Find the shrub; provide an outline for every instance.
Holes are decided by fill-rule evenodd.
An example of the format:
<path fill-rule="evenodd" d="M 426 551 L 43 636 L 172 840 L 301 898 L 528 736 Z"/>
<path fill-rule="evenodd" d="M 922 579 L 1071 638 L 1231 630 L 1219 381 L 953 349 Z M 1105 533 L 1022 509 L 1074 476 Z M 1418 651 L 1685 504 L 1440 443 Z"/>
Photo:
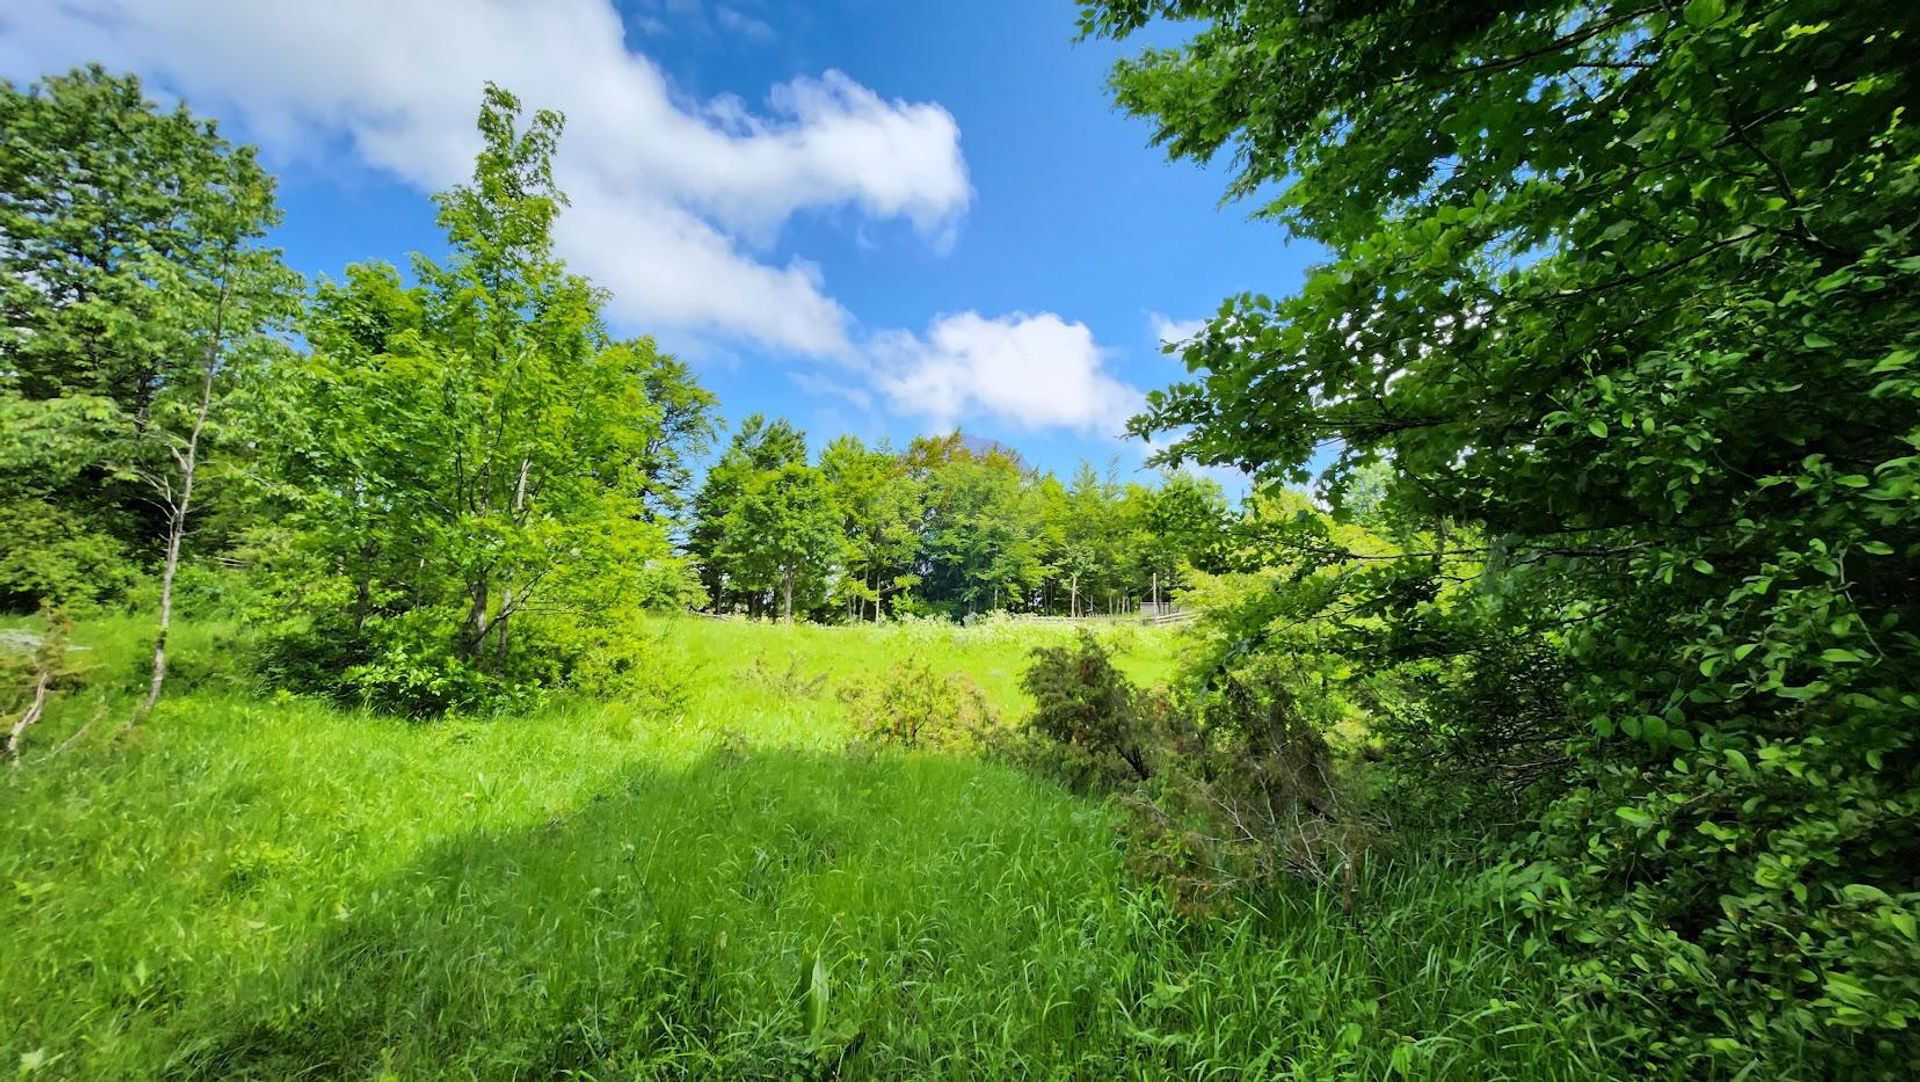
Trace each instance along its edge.
<path fill-rule="evenodd" d="M 820 695 L 830 679 L 826 674 L 809 675 L 805 672 L 797 654 L 790 654 L 785 667 L 775 667 L 762 655 L 757 654 L 743 674 L 746 681 L 758 687 L 770 696 L 781 699 L 814 698 Z"/>
<path fill-rule="evenodd" d="M 176 618 L 185 621 L 229 620 L 241 618 L 258 607 L 259 585 L 256 577 L 248 571 L 216 561 L 188 561 L 181 564 L 174 585 L 174 610 Z M 149 576 L 125 592 L 124 608 L 131 613 L 145 615 L 157 611 L 161 584 Z"/>
<path fill-rule="evenodd" d="M 0 608 L 30 611 L 41 599 L 71 609 L 113 598 L 125 593 L 139 581 L 139 571 L 122 541 L 92 527 L 81 515 L 36 499 L 0 502 Z"/>
<path fill-rule="evenodd" d="M 1021 685 L 1036 701 L 1027 729 L 1039 739 L 1037 763 L 1072 786 L 1082 789 L 1114 789 L 1149 780 L 1151 739 L 1145 728 L 1139 692 L 1114 665 L 1109 651 L 1090 633 L 1082 630 L 1072 644 L 1035 649 Z"/>
<path fill-rule="evenodd" d="M 999 726 L 980 688 L 969 678 L 960 674 L 940 675 L 919 658 L 909 658 L 889 668 L 878 680 L 846 684 L 840 692 L 860 741 L 905 747 L 944 750 L 976 750 L 994 745 L 999 738 Z"/>
<path fill-rule="evenodd" d="M 1345 805 L 1324 731 L 1342 716 L 1339 704 L 1319 692 L 1306 672 L 1281 655 L 1258 655 L 1215 673 L 1215 680 L 1189 696 L 1139 691 L 1113 665 L 1107 649 L 1085 632 L 1072 645 L 1039 649 L 1022 682 L 1037 703 L 1022 740 L 1006 746 L 1012 759 L 1082 789 L 1114 793 L 1125 812 L 1123 827 L 1127 866 L 1134 878 L 1162 886 L 1177 911 L 1195 917 L 1229 912 L 1249 893 L 1270 889 L 1283 873 L 1342 888 L 1349 906 L 1359 857 L 1370 832 Z"/>
<path fill-rule="evenodd" d="M 1371 831 L 1349 807 L 1337 780 L 1335 761 L 1316 717 L 1317 697 L 1303 693 L 1288 679 L 1295 674 L 1279 659 L 1267 658 L 1227 677 L 1186 704 L 1185 717 L 1166 699 L 1159 730 L 1172 735 L 1153 785 L 1127 796 L 1127 864 L 1137 878 L 1162 883 L 1177 910 L 1192 916 L 1230 912 L 1247 893 L 1271 888 L 1283 873 L 1339 889 L 1350 909 L 1357 868 Z"/>
<path fill-rule="evenodd" d="M 68 639 L 72 624 L 64 614 L 46 604 L 42 610 L 43 631 L 10 631 L 0 634 L 0 754 L 18 766 L 23 740 L 28 730 L 42 719 L 49 697 L 84 686 L 85 671 L 71 663 Z"/>
<path fill-rule="evenodd" d="M 691 665 L 679 657 L 667 641 L 666 632 L 649 624 L 638 611 L 592 621 L 553 619 L 530 621 L 528 627 L 536 641 L 527 644 L 529 654 L 546 658 L 552 667 L 545 684 L 565 688 L 590 698 L 619 701 L 640 707 L 650 714 L 671 714 L 684 709 L 691 695 L 693 673 Z"/>

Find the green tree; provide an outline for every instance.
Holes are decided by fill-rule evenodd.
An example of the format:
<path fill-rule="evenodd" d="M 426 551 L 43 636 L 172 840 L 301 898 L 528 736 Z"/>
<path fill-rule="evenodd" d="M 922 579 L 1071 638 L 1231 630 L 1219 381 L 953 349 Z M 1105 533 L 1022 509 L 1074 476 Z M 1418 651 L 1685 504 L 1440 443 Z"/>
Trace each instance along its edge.
<path fill-rule="evenodd" d="M 296 308 L 300 282 L 282 263 L 279 251 L 262 247 L 259 240 L 278 219 L 271 181 L 246 151 L 226 155 L 222 145 L 209 141 L 199 162 L 191 210 L 195 219 L 183 243 L 144 270 L 165 299 L 162 315 L 173 351 L 155 363 L 154 389 L 124 442 L 128 469 L 151 490 L 153 502 L 164 513 L 157 621 L 148 690 L 132 721 L 150 714 L 163 692 L 168 662 L 167 645 L 174 612 L 175 587 L 192 514 L 202 509 L 195 495 L 206 479 L 209 451 L 265 434 L 231 406 L 251 401 L 252 387 L 287 350 L 267 332 L 285 326 Z"/>
<path fill-rule="evenodd" d="M 685 548 L 699 562 L 701 580 L 715 609 L 725 609 L 747 599 L 728 584 L 738 578 L 729 566 L 726 539 L 727 519 L 753 475 L 791 464 L 804 464 L 807 457 L 805 435 L 781 417 L 771 421 L 756 412 L 745 419 L 719 459 L 708 470 L 692 505 L 693 521 Z"/>
<path fill-rule="evenodd" d="M 673 437 L 664 431 L 662 406 L 649 398 L 648 376 L 663 363 L 649 341 L 613 342 L 600 322 L 600 293 L 565 267 L 552 251 L 551 227 L 566 202 L 551 175 L 563 119 L 541 110 L 522 125 L 520 104 L 510 93 L 490 85 L 478 124 L 485 141 L 471 181 L 436 197 L 452 255 L 443 263 L 415 256 L 415 287 L 381 264 L 351 267 L 343 283 L 321 285 L 303 330 L 314 351 L 288 431 L 287 481 L 299 497 L 287 520 L 298 528 L 286 559 L 311 570 L 295 608 L 319 614 L 322 632 L 350 645 L 343 659 L 362 688 L 391 685 L 406 709 L 431 710 L 482 696 L 489 685 L 560 682 L 571 659 L 562 648 L 516 650 L 516 628 L 529 618 L 562 616 L 560 625 L 590 624 L 642 604 L 640 571 L 670 556 L 667 538 L 646 505 Z M 561 625 L 534 630 L 558 636 Z"/>
<path fill-rule="evenodd" d="M 1181 350 L 1194 379 L 1151 397 L 1137 432 L 1174 434 L 1165 460 L 1244 465 L 1268 478 L 1302 478 L 1315 448 L 1338 440 L 1333 503 L 1358 470 L 1386 462 L 1397 515 L 1433 525 L 1431 553 L 1349 585 L 1403 629 L 1398 645 L 1471 665 L 1488 688 L 1531 682 L 1543 656 L 1565 675 L 1538 681 L 1546 707 L 1523 716 L 1504 706 L 1457 720 L 1490 744 L 1527 730 L 1542 768 L 1519 778 L 1543 829 L 1515 843 L 1530 864 L 1527 904 L 1576 949 L 1575 986 L 1603 995 L 1648 1055 L 1788 1074 L 1867 1073 L 1910 1066 L 1920 1006 L 1920 954 L 1914 938 L 1920 861 L 1920 500 L 1920 307 L 1914 304 L 1920 139 L 1911 123 L 1920 10 L 1907 3 L 1825 1 L 1266 3 L 1255 0 L 1092 0 L 1082 6 L 1086 31 L 1123 38 L 1158 18 L 1188 19 L 1192 40 L 1120 63 L 1114 92 L 1179 157 L 1234 156 L 1233 196 L 1268 198 L 1259 212 L 1331 253 L 1294 297 L 1231 297 L 1211 327 Z M 1474 595 L 1449 609 L 1437 586 L 1460 574 L 1477 580 Z"/>
<path fill-rule="evenodd" d="M 1157 591 L 1159 600 L 1166 601 L 1170 592 L 1186 584 L 1190 571 L 1218 572 L 1229 519 L 1226 497 L 1218 483 L 1184 471 L 1171 471 L 1163 475 L 1155 487 L 1128 485 L 1125 514 L 1132 522 L 1129 538 L 1134 593 L 1143 597 Z"/>
<path fill-rule="evenodd" d="M 841 553 L 840 521 L 830 484 L 818 469 L 796 461 L 748 475 L 725 519 L 721 553 L 733 579 L 732 585 L 757 599 L 764 594 L 777 598 L 784 619 L 793 620 L 797 594 L 801 608 L 812 608 L 824 602 Z"/>
<path fill-rule="evenodd" d="M 1082 461 L 1055 512 L 1061 515 L 1057 573 L 1064 579 L 1069 615 L 1077 616 L 1110 610 L 1121 581 L 1117 485 L 1109 478 L 1103 478 L 1090 463 Z"/>
<path fill-rule="evenodd" d="M 67 600 L 108 596 L 128 586 L 135 565 L 158 562 L 166 610 L 189 519 L 207 506 L 207 459 L 243 444 L 224 404 L 267 350 L 264 334 L 289 314 L 298 283 L 259 239 L 278 219 L 269 178 L 246 147 L 235 147 L 183 106 L 164 112 L 146 99 L 136 78 L 111 76 L 97 66 L 41 80 L 24 90 L 0 80 L 0 85 L 0 303 L 0 520 L 0 603 L 26 608 L 44 598 Z"/>
<path fill-rule="evenodd" d="M 918 581 L 910 569 L 920 543 L 919 528 L 922 506 L 921 487 L 910 475 L 903 459 L 884 445 L 869 449 L 855 436 L 842 436 L 828 445 L 821 453 L 820 468 L 832 489 L 841 517 L 846 567 L 839 591 L 852 617 L 859 618 L 863 606 L 868 606 L 877 622 L 887 596 L 912 587 Z"/>
<path fill-rule="evenodd" d="M 690 462 L 707 453 L 718 432 L 717 397 L 699 383 L 686 364 L 660 351 L 649 336 L 628 343 L 630 377 L 637 379 L 647 399 L 661 414 L 642 450 L 641 470 L 645 478 L 645 501 L 650 522 L 678 525 L 685 518 L 691 504 L 692 471 Z"/>
<path fill-rule="evenodd" d="M 950 458 L 930 471 L 927 493 L 928 516 L 922 539 L 924 594 L 926 601 L 954 616 L 1027 606 L 1030 594 L 1045 578 L 1045 566 L 1041 560 L 1044 538 L 1039 517 L 1040 508 L 1017 461 L 993 451 L 980 459 L 967 454 Z"/>

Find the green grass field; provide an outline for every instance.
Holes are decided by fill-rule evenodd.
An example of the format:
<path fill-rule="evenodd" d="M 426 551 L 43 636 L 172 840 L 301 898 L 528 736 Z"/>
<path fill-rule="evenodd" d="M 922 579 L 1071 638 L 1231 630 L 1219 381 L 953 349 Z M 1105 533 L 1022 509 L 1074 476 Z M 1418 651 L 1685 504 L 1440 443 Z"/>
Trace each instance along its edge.
<path fill-rule="evenodd" d="M 1189 923 L 1124 878 L 1107 808 L 1001 766 L 932 754 L 850 752 L 835 685 L 910 655 L 976 678 L 1002 713 L 1019 715 L 1018 675 L 1031 646 L 1069 634 L 1060 627 L 783 628 L 685 619 L 657 628 L 682 694 L 672 708 L 560 705 L 524 718 L 413 724 L 251 694 L 232 682 L 234 644 L 216 627 L 182 635 L 179 689 L 132 739 L 113 739 L 122 700 L 73 696 L 35 733 L 25 766 L 0 778 L 0 1057 L 29 1077 L 215 1079 L 983 1078 L 1330 1078 L 1583 1079 L 1622 1074 L 1509 941 L 1505 921 L 1473 903 L 1430 857 L 1371 866 L 1353 922 L 1334 900 L 1297 887 L 1233 922 Z M 143 633 L 137 622 L 102 621 L 78 631 L 106 686 L 136 671 Z M 1108 630 L 1137 679 L 1165 680 L 1178 660 L 1179 634 L 1125 626 Z M 89 717 L 99 720 L 62 755 L 47 754 Z"/>

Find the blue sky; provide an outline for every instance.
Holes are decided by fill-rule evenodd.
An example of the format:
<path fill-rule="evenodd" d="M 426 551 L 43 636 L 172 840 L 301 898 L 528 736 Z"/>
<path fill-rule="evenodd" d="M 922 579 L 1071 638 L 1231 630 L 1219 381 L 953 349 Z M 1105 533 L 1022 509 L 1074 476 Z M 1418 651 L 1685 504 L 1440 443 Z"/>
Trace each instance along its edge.
<path fill-rule="evenodd" d="M 754 410 L 790 416 L 818 444 L 841 431 L 896 440 L 953 426 L 1018 447 L 1032 462 L 1066 472 L 1082 459 L 1136 469 L 1143 452 L 1118 434 L 1139 393 L 1178 377 L 1179 363 L 1156 349 L 1165 326 L 1202 318 L 1237 291 L 1291 292 L 1318 253 L 1220 200 L 1225 171 L 1169 162 L 1147 143 L 1150 128 L 1113 110 L 1103 80 L 1120 47 L 1076 40 L 1072 0 L 726 0 L 340 0 L 328 5 L 259 4 L 244 0 L 60 0 L 0 13 L 0 72 L 18 80 L 92 59 L 142 74 L 158 92 L 181 95 L 236 136 L 260 143 L 280 179 L 286 222 L 279 239 L 297 269 L 335 275 L 348 262 L 440 249 L 427 192 L 465 173 L 481 82 L 495 78 L 533 104 L 569 113 L 560 174 L 576 201 L 559 241 L 570 263 L 613 291 L 612 322 L 620 333 L 650 333 L 693 363 L 732 421 Z"/>

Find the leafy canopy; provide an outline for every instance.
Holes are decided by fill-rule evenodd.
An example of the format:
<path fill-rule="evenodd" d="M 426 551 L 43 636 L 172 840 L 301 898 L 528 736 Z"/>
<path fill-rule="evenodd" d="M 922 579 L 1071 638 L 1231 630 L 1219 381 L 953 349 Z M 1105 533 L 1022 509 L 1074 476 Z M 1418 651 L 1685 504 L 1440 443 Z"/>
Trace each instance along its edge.
<path fill-rule="evenodd" d="M 1210 327 L 1181 350 L 1192 378 L 1152 397 L 1133 430 L 1169 439 L 1163 460 L 1242 465 L 1270 479 L 1302 479 L 1316 448 L 1337 447 L 1328 498 L 1432 530 L 1431 553 L 1352 580 L 1328 608 L 1385 614 L 1400 658 L 1445 658 L 1454 688 L 1534 685 L 1548 698 L 1445 722 L 1517 764 L 1513 733 L 1529 732 L 1538 832 L 1517 844 L 1535 914 L 1582 952 L 1575 986 L 1604 995 L 1648 1055 L 1696 1060 L 1850 1063 L 1862 1070 L 1910 1061 L 1920 1008 L 1918 752 L 1920 712 L 1920 423 L 1920 250 L 1920 139 L 1912 125 L 1920 7 L 1851 0 L 1416 3 L 1390 0 L 1087 0 L 1083 29 L 1122 38 L 1158 19 L 1181 20 L 1191 39 L 1118 64 L 1113 92 L 1175 157 L 1232 157 L 1231 195 L 1331 253 L 1293 297 L 1229 297 Z M 1437 584 L 1465 578 L 1474 590 L 1450 601 Z"/>

